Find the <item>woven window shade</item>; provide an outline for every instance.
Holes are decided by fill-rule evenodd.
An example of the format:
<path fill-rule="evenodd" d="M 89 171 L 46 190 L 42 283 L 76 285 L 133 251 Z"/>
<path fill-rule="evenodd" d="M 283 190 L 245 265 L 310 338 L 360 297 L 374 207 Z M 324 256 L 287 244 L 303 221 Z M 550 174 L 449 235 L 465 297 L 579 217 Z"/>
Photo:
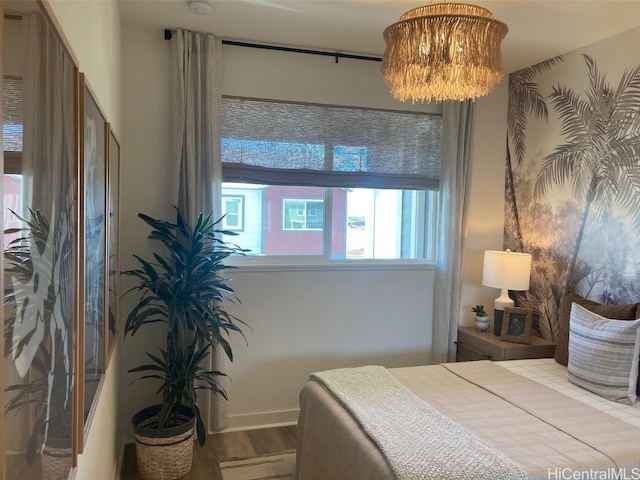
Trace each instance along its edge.
<path fill-rule="evenodd" d="M 23 90 L 22 79 L 5 77 L 3 80 L 2 90 L 3 100 L 3 149 L 7 152 L 21 152 L 23 149 Z"/>
<path fill-rule="evenodd" d="M 437 189 L 440 160 L 441 119 L 439 115 L 281 102 L 225 97 L 223 101 L 222 144 L 223 180 L 229 182 L 241 182 L 277 185 L 294 185 L 407 189 Z"/>

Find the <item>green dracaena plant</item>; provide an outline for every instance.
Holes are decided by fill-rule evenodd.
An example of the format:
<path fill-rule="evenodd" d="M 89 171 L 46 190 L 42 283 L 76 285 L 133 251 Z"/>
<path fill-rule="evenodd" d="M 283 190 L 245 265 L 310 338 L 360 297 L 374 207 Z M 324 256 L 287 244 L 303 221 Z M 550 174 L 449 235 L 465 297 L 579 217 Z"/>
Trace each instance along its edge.
<path fill-rule="evenodd" d="M 245 336 L 242 330 L 247 324 L 226 311 L 225 304 L 238 300 L 225 275 L 227 270 L 235 268 L 225 263 L 231 255 L 244 255 L 248 251 L 221 239 L 237 233 L 218 229 L 221 219 L 214 221 L 211 215 L 200 214 L 194 225 L 190 225 L 177 208 L 175 223 L 155 219 L 143 214 L 137 215 L 153 229 L 148 238 L 163 245 L 162 253 L 153 252 L 153 262 L 134 255 L 139 264 L 138 268 L 122 272 L 137 283 L 124 294 L 139 292 L 142 296 L 128 315 L 123 334 L 136 335 L 142 327 L 162 323 L 168 328 L 166 348 L 159 348 L 157 353 L 146 353 L 149 361 L 128 371 L 143 374 L 139 379 L 155 379 L 160 381 L 158 392 L 163 396 L 158 420 L 159 428 L 170 426 L 177 417 L 178 408 L 181 404 L 192 409 L 196 419 L 196 432 L 201 446 L 205 441 L 205 431 L 201 413 L 197 404 L 197 390 L 208 390 L 226 399 L 227 395 L 220 383 L 223 372 L 205 369 L 204 361 L 216 348 L 222 348 L 229 360 L 233 362 L 233 353 L 228 339 L 233 332 Z"/>

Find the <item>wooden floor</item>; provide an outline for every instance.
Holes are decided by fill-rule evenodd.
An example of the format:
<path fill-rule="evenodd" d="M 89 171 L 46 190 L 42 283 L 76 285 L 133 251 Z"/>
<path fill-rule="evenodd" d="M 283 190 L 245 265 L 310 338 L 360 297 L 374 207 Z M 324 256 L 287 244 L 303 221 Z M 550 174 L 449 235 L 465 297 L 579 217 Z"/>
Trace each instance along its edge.
<path fill-rule="evenodd" d="M 208 436 L 205 444 L 202 448 L 196 443 L 194 450 L 194 458 L 191 472 L 180 480 L 222 480 L 218 467 L 218 461 L 236 458 L 246 458 L 269 454 L 273 454 L 295 449 L 296 445 L 296 425 L 282 427 L 215 434 Z M 121 476 L 121 480 L 136 480 L 135 444 L 126 444 L 125 449 Z"/>

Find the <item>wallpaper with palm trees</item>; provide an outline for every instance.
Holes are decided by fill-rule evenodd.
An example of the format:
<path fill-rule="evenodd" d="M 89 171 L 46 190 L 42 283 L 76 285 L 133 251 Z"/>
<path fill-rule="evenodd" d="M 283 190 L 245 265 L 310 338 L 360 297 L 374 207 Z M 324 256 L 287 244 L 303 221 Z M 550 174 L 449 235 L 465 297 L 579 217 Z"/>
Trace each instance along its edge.
<path fill-rule="evenodd" d="M 637 247 L 640 239 L 640 66 L 630 47 L 640 39 L 640 28 L 576 52 L 555 58 L 510 74 L 506 163 L 505 248 L 532 253 L 533 259 L 530 290 L 517 294 L 517 304 L 534 308 L 536 329 L 543 337 L 553 339 L 558 331 L 558 309 L 562 293 L 566 288 L 602 303 L 632 303 L 640 300 L 640 252 Z"/>

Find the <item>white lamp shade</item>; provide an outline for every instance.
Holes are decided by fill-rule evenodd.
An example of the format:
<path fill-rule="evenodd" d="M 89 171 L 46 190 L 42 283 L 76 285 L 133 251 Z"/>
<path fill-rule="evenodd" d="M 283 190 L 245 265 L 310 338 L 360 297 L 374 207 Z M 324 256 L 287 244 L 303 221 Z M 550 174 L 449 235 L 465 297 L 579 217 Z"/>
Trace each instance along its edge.
<path fill-rule="evenodd" d="M 530 282 L 531 258 L 530 254 L 507 251 L 493 251 L 489 250 L 484 252 L 483 277 L 482 284 L 489 287 L 521 291 L 528 290 Z"/>

